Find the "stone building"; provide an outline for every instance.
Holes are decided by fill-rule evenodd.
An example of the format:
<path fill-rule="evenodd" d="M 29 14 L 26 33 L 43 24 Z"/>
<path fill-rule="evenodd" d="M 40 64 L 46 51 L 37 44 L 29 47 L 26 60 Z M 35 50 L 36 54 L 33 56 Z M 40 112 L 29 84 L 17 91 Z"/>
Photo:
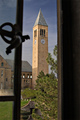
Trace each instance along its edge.
<path fill-rule="evenodd" d="M 32 87 L 34 88 L 35 86 L 37 77 L 39 73 L 39 72 L 43 71 L 46 75 L 48 72 L 48 65 L 46 59 L 48 56 L 48 26 L 41 11 L 42 10 L 40 10 L 34 25 L 33 30 L 33 52 L 32 67 L 32 77 L 33 75 L 32 82 Z"/>
<path fill-rule="evenodd" d="M 5 59 L 0 55 L 0 89 L 12 89 L 13 88 L 14 80 L 14 61 L 13 60 Z M 30 64 L 26 61 L 22 61 L 22 72 L 21 79 L 22 77 L 21 86 L 22 90 L 23 88 L 27 88 L 27 87 L 31 88 L 32 84 L 32 68 Z"/>

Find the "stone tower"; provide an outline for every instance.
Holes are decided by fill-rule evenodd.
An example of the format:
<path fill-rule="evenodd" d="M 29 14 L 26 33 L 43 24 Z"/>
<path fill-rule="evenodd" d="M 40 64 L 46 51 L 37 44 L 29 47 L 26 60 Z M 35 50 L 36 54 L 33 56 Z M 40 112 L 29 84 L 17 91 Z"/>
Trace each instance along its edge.
<path fill-rule="evenodd" d="M 32 88 L 36 87 L 35 86 L 37 77 L 39 73 L 39 72 L 43 71 L 46 75 L 48 72 L 48 65 L 46 61 L 46 59 L 48 55 L 48 26 L 45 20 L 41 11 L 42 10 L 40 10 L 34 25 L 33 30 L 33 51 L 32 66 Z"/>

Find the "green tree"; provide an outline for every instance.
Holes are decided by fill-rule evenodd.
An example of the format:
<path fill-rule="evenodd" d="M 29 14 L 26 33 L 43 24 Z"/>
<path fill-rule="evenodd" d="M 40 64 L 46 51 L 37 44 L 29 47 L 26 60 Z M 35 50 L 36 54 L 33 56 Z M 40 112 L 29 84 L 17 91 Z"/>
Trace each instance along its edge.
<path fill-rule="evenodd" d="M 37 77 L 38 81 L 40 77 L 41 79 L 44 75 L 45 77 L 45 75 L 43 71 L 41 71 Z"/>
<path fill-rule="evenodd" d="M 47 59 L 46 59 L 49 65 L 50 65 L 51 73 L 56 73 L 57 75 L 57 45 L 55 45 L 55 48 L 53 50 L 53 55 L 55 56 L 55 60 L 52 56 L 51 53 L 48 53 L 48 55 Z"/>
<path fill-rule="evenodd" d="M 36 94 L 35 96 L 35 90 L 34 90 L 27 88 L 23 90 L 22 89 L 21 94 L 23 99 L 30 99 L 35 98 Z"/>
<path fill-rule="evenodd" d="M 36 99 L 35 100 L 36 108 L 40 109 L 43 117 L 44 119 L 45 120 L 49 119 L 50 120 L 57 119 L 57 102 L 58 96 L 57 85 L 57 81 L 58 81 L 56 77 L 55 79 L 55 76 L 51 74 L 52 75 L 47 76 L 49 75 L 45 75 L 42 77 L 37 79 L 36 82 L 37 84 L 35 88 L 36 88 Z M 41 118 L 39 119 L 39 117 L 35 115 L 35 114 L 34 112 L 33 117 L 35 116 L 37 118 L 34 120 L 38 120 L 37 119 L 41 120 Z M 41 74 L 40 72 L 39 76 Z"/>

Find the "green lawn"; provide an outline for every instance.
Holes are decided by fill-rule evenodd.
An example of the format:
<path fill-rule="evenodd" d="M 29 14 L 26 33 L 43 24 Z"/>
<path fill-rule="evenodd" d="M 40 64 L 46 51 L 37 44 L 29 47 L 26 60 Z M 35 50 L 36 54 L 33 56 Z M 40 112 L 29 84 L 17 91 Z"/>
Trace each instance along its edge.
<path fill-rule="evenodd" d="M 26 106 L 24 105 L 28 104 L 29 100 L 27 101 L 28 100 L 24 101 L 22 99 L 21 103 L 21 107 Z"/>
<path fill-rule="evenodd" d="M 0 102 L 0 120 L 12 120 L 13 106 L 13 102 Z M 21 101 L 21 107 L 27 104 L 29 101 L 25 100 L 27 101 Z"/>
<path fill-rule="evenodd" d="M 12 108 L 13 106 L 12 102 L 0 102 L 0 120 L 12 120 Z"/>

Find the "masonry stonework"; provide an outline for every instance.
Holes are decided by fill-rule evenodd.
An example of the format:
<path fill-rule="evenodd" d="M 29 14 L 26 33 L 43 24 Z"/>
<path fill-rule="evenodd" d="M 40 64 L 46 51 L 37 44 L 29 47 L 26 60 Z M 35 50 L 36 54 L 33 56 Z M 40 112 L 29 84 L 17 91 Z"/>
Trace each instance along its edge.
<path fill-rule="evenodd" d="M 43 71 L 46 75 L 48 72 L 48 65 L 46 59 L 48 56 L 48 26 L 42 14 L 41 10 L 40 10 L 37 18 L 33 28 L 33 51 L 32 66 L 32 77 L 33 75 L 32 82 L 32 87 L 34 88 L 36 84 L 36 80 L 39 73 L 39 72 Z"/>
<path fill-rule="evenodd" d="M 0 89 L 13 89 L 14 81 L 14 61 L 13 60 L 9 60 L 5 59 L 0 55 Z M 32 68 L 30 64 L 26 61 L 22 61 L 22 72 L 21 79 L 22 77 L 21 82 L 21 88 L 23 89 L 28 87 L 29 88 L 33 87 L 32 86 Z"/>

